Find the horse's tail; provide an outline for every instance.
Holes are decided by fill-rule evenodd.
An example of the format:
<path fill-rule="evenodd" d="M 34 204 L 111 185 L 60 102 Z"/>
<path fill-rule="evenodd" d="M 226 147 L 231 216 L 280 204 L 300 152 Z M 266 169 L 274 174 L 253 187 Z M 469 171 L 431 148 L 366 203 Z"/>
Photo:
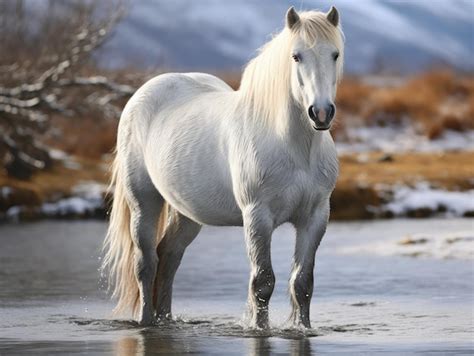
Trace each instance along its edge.
<path fill-rule="evenodd" d="M 110 187 L 114 191 L 112 208 L 110 214 L 110 219 L 107 234 L 103 245 L 104 257 L 102 268 L 103 272 L 108 272 L 108 282 L 109 286 L 113 291 L 112 297 L 117 300 L 117 305 L 114 310 L 114 314 L 122 314 L 131 310 L 133 316 L 136 316 L 139 306 L 139 292 L 138 283 L 135 275 L 134 256 L 134 245 L 131 234 L 130 227 L 130 219 L 131 215 L 129 206 L 126 199 L 126 186 L 124 180 L 127 173 L 118 151 L 116 153 L 112 168 L 112 175 Z M 163 236 L 164 229 L 168 220 L 168 208 L 166 202 L 161 210 L 159 219 L 157 235 L 159 237 Z"/>

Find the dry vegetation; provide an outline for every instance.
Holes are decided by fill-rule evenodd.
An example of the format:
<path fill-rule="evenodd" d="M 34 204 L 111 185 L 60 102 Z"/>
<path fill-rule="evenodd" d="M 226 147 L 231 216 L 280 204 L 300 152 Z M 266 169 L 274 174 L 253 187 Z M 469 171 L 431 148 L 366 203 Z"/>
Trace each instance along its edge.
<path fill-rule="evenodd" d="M 474 189 L 474 165 L 474 152 L 417 153 L 411 153 L 397 154 L 388 156 L 379 152 L 374 152 L 367 155 L 363 153 L 363 159 L 357 154 L 340 157 L 340 175 L 334 192 L 332 196 L 332 219 L 364 219 L 376 217 L 370 207 L 379 207 L 385 202 L 383 193 L 389 191 L 393 185 L 404 185 L 413 186 L 420 182 L 428 182 L 435 188 L 458 191 Z"/>
<path fill-rule="evenodd" d="M 100 161 L 83 158 L 76 158 L 76 164 L 80 165 L 80 169 L 69 168 L 61 164 L 57 163 L 49 169 L 39 171 L 28 180 L 16 179 L 8 176 L 4 170 L 0 174 L 0 216 L 12 206 L 19 206 L 26 207 L 25 214 L 21 217 L 28 218 L 33 218 L 37 217 L 37 213 L 34 209 L 45 202 L 55 201 L 70 196 L 72 192 L 72 188 L 78 184 L 85 181 L 106 182 L 108 178 L 108 171 Z M 8 194 L 1 189 L 8 187 Z"/>
<path fill-rule="evenodd" d="M 9 174 L 18 178 L 29 179 L 35 170 L 52 168 L 52 162 L 47 145 L 47 137 L 51 132 L 57 133 L 60 125 L 51 125 L 51 120 L 59 117 L 70 121 L 79 120 L 84 117 L 94 117 L 99 121 L 109 118 L 116 119 L 120 111 L 116 105 L 120 103 L 121 99 L 129 97 L 134 91 L 134 87 L 117 83 L 99 73 L 91 56 L 108 39 L 123 13 L 120 1 L 111 1 L 106 4 L 85 1 L 73 0 L 67 2 L 52 0 L 47 3 L 27 6 L 23 0 L 0 3 L 0 43 L 0 160 Z"/>
<path fill-rule="evenodd" d="M 469 74 L 458 74 L 448 70 L 435 70 L 410 78 L 394 86 L 378 86 L 369 84 L 357 78 L 347 78 L 340 87 L 337 100 L 340 117 L 347 117 L 354 118 L 365 125 L 376 125 L 383 126 L 393 124 L 413 124 L 422 133 L 432 139 L 439 137 L 446 130 L 463 131 L 474 128 L 474 77 Z M 343 119 L 341 123 L 342 129 L 346 123 Z"/>

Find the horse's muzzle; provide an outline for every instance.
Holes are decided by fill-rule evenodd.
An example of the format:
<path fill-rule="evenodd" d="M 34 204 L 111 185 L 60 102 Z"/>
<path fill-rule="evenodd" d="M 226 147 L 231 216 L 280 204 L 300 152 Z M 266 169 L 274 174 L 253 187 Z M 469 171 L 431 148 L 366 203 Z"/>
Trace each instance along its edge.
<path fill-rule="evenodd" d="M 328 130 L 331 126 L 331 122 L 335 115 L 336 109 L 334 104 L 330 103 L 324 109 L 320 109 L 312 104 L 308 109 L 308 114 L 313 122 L 313 127 L 317 130 Z"/>

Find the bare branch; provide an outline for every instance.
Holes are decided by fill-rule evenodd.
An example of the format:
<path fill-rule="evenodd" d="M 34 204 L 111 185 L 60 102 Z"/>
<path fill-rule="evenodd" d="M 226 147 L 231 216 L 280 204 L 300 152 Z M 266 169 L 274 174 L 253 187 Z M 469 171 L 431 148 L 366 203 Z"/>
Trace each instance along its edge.
<path fill-rule="evenodd" d="M 115 94 L 119 94 L 124 96 L 128 96 L 132 95 L 137 90 L 129 85 L 119 84 L 109 80 L 105 77 L 101 76 L 83 78 L 85 77 L 77 77 L 69 79 L 64 79 L 59 81 L 58 84 L 60 86 L 69 86 L 73 85 L 92 86 L 98 86 L 108 90 Z"/>
<path fill-rule="evenodd" d="M 60 17 L 56 18 L 58 28 L 67 28 L 71 34 L 61 32 L 61 42 L 54 42 L 50 52 L 40 51 L 41 70 L 29 70 L 37 61 L 31 57 L 16 58 L 7 51 L 0 52 L 0 76 L 10 84 L 6 87 L 0 85 L 0 145 L 5 145 L 16 163 L 11 166 L 29 167 L 33 170 L 46 167 L 44 155 L 47 151 L 36 139 L 48 126 L 51 113 L 55 112 L 65 116 L 71 116 L 76 113 L 83 114 L 91 110 L 100 110 L 105 117 L 118 117 L 120 112 L 113 102 L 121 98 L 130 96 L 136 91 L 133 87 L 115 82 L 103 76 L 77 76 L 80 66 L 91 58 L 92 53 L 102 46 L 111 35 L 116 25 L 126 12 L 124 6 L 120 6 L 106 18 L 101 20 L 95 12 L 97 4 L 71 1 L 69 9 L 73 11 L 71 18 L 72 24 Z M 27 39 L 28 26 L 22 27 L 5 13 L 0 15 L 2 19 L 6 18 L 22 32 L 21 37 Z M 51 36 L 54 41 L 53 26 L 49 20 L 44 23 Z M 77 106 L 77 93 L 87 99 L 81 99 L 85 105 Z M 0 40 L 9 38 L 7 33 L 1 33 Z M 8 58 L 13 58 L 19 62 L 11 63 Z M 18 47 L 19 53 L 23 53 L 23 47 Z M 13 41 L 9 45 L 16 45 Z M 95 95 L 88 95 L 91 91 Z M 9 16 L 15 16 L 15 12 Z"/>

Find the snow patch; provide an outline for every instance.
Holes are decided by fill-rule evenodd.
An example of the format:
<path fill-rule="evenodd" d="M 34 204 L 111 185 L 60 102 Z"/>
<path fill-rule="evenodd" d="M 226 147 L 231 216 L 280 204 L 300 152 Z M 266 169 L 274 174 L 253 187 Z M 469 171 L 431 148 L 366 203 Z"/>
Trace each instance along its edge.
<path fill-rule="evenodd" d="M 54 149 L 52 149 L 49 150 L 49 154 L 52 159 L 57 160 L 62 160 L 60 161 L 67 160 L 69 157 L 69 155 L 65 152 L 61 150 L 52 148 Z"/>
<path fill-rule="evenodd" d="M 14 190 L 10 187 L 6 186 L 5 187 L 1 187 L 0 192 L 0 196 L 5 199 L 9 197 L 13 191 Z"/>
<path fill-rule="evenodd" d="M 470 130 L 465 132 L 447 131 L 437 139 L 431 140 L 426 136 L 417 133 L 412 126 L 395 127 L 391 126 L 387 127 L 363 127 L 347 128 L 347 137 L 338 141 L 336 146 L 340 154 L 349 154 L 355 152 L 382 151 L 390 153 L 413 152 L 440 152 L 460 150 L 465 151 L 474 151 L 474 130 Z"/>
<path fill-rule="evenodd" d="M 50 216 L 76 214 L 82 215 L 82 214 L 95 212 L 94 211 L 99 206 L 95 203 L 86 199 L 79 197 L 73 197 L 69 198 L 62 199 L 54 203 L 46 203 L 42 205 L 41 210 L 45 215 Z"/>
<path fill-rule="evenodd" d="M 73 188 L 74 197 L 65 198 L 55 202 L 49 203 L 44 203 L 41 207 L 41 212 L 47 216 L 56 216 L 77 215 L 92 214 L 97 210 L 102 208 L 104 203 L 104 196 L 106 189 L 105 185 L 94 182 L 84 182 Z"/>
<path fill-rule="evenodd" d="M 6 217 L 10 219 L 16 219 L 19 215 L 22 210 L 22 207 L 20 206 L 11 206 L 6 212 Z"/>
<path fill-rule="evenodd" d="M 428 209 L 434 212 L 439 211 L 446 211 L 446 214 L 453 216 L 463 216 L 469 213 L 474 213 L 474 190 L 470 190 L 461 192 L 457 191 L 448 191 L 431 188 L 429 184 L 425 182 L 421 182 L 413 187 L 403 186 L 395 186 L 393 189 L 393 197 L 391 202 L 382 207 L 383 211 L 390 212 L 397 216 L 407 215 L 411 211 L 415 211 L 421 209 Z"/>

